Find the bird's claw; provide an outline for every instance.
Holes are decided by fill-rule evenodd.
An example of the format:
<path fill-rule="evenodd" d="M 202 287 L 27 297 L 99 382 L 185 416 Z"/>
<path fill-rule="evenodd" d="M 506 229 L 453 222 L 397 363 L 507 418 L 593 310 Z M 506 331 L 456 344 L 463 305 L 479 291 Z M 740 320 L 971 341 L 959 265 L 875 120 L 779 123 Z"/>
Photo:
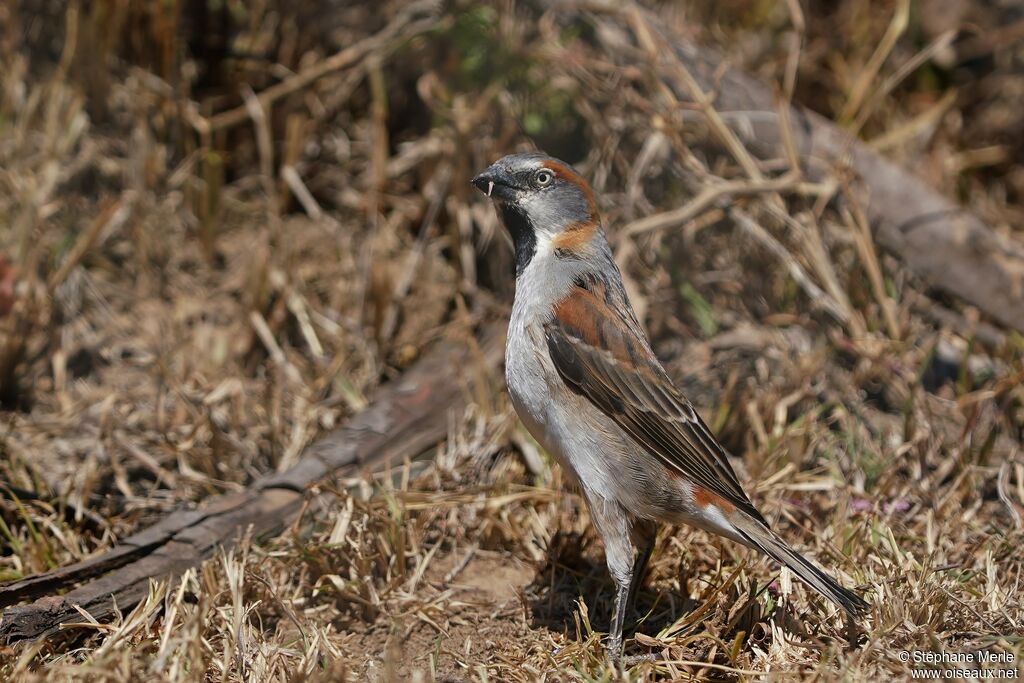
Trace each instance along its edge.
<path fill-rule="evenodd" d="M 634 655 L 622 658 L 621 662 L 624 667 L 631 667 L 644 662 L 655 662 L 661 659 L 662 655 L 659 653 L 646 653 L 648 654 Z"/>

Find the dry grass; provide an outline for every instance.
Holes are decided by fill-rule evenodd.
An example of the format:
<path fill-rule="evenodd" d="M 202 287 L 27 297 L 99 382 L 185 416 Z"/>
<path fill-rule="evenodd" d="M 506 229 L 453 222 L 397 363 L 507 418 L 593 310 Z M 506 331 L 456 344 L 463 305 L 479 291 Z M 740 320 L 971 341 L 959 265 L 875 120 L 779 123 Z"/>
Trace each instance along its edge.
<path fill-rule="evenodd" d="M 833 202 L 853 180 L 810 183 L 792 171 L 792 159 L 756 165 L 713 112 L 677 108 L 639 35 L 603 36 L 641 46 L 618 53 L 597 46 L 594 19 L 565 10 L 539 15 L 524 4 L 455 2 L 436 15 L 428 2 L 314 12 L 267 0 L 212 18 L 232 26 L 224 53 L 214 43 L 191 42 L 189 15 L 175 3 L 94 3 L 0 9 L 0 175 L 0 481 L 0 578 L 12 579 L 82 559 L 165 513 L 290 465 L 314 437 L 362 409 L 374 391 L 449 331 L 507 314 L 511 291 L 509 247 L 490 208 L 471 193 L 467 178 L 505 152 L 535 145 L 576 163 L 595 184 L 634 300 L 666 366 L 740 461 L 751 495 L 782 535 L 864 592 L 873 609 L 860 630 L 849 631 L 833 609 L 767 561 L 698 531 L 664 528 L 639 603 L 643 614 L 628 652 L 663 654 L 624 673 L 629 680 L 756 679 L 766 675 L 874 680 L 909 676 L 901 651 L 994 651 L 1022 657 L 1024 341 L 978 321 L 976 312 L 932 294 L 875 244 L 858 206 Z M 47 641 L 2 647 L 0 675 L 10 680 L 612 680 L 600 646 L 613 599 L 600 546 L 581 503 L 518 423 L 502 393 L 451 417 L 450 439 L 425 458 L 383 475 L 328 482 L 310 494 L 301 519 L 278 538 L 247 539 L 173 583 L 154 582 L 149 599 L 109 625 L 83 619 Z M 957 42 L 967 59 L 942 67 L 943 32 L 912 12 L 905 25 L 861 0 L 843 0 L 832 11 L 736 0 L 718 9 L 660 8 L 664 25 L 718 44 L 794 97 L 851 126 L 1007 232 L 1023 224 L 1019 131 L 998 115 L 1024 87 L 1019 44 Z M 987 101 L 987 129 L 971 117 Z"/>

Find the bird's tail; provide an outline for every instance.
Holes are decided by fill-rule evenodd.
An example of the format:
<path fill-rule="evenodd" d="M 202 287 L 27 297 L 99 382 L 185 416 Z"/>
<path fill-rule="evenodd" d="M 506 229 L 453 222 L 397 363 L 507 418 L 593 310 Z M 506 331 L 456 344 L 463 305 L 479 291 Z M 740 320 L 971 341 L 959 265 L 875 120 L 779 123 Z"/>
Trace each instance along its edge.
<path fill-rule="evenodd" d="M 866 612 L 869 606 L 860 596 L 839 584 L 831 577 L 792 548 L 767 527 L 758 521 L 741 513 L 732 515 L 730 521 L 738 532 L 754 547 L 791 570 L 804 582 L 852 616 L 858 616 Z"/>

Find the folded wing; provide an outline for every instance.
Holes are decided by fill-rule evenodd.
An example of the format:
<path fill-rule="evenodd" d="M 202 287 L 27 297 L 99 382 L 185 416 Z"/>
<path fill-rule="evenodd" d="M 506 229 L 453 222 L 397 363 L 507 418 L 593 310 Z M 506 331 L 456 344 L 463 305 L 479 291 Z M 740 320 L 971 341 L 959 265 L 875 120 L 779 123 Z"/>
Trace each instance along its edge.
<path fill-rule="evenodd" d="M 742 489 L 722 447 L 686 398 L 679 393 L 651 350 L 629 309 L 623 292 L 609 283 L 593 277 L 579 280 L 569 295 L 557 305 L 554 318 L 544 327 L 550 356 L 560 376 L 573 391 L 585 397 L 611 418 L 628 434 L 665 465 L 767 525 Z"/>

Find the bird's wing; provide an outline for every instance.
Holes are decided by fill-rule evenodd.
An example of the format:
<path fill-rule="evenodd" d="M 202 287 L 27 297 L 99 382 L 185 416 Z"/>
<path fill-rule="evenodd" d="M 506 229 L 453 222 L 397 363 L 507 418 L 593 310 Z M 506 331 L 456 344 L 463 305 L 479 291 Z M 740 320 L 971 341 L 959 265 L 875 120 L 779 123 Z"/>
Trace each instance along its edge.
<path fill-rule="evenodd" d="M 573 391 L 583 396 L 611 418 L 628 434 L 670 469 L 766 524 L 741 487 L 722 447 L 687 399 L 677 390 L 645 340 L 620 288 L 595 278 L 579 281 L 568 296 L 556 306 L 554 317 L 544 328 L 550 356 L 560 376 Z"/>

